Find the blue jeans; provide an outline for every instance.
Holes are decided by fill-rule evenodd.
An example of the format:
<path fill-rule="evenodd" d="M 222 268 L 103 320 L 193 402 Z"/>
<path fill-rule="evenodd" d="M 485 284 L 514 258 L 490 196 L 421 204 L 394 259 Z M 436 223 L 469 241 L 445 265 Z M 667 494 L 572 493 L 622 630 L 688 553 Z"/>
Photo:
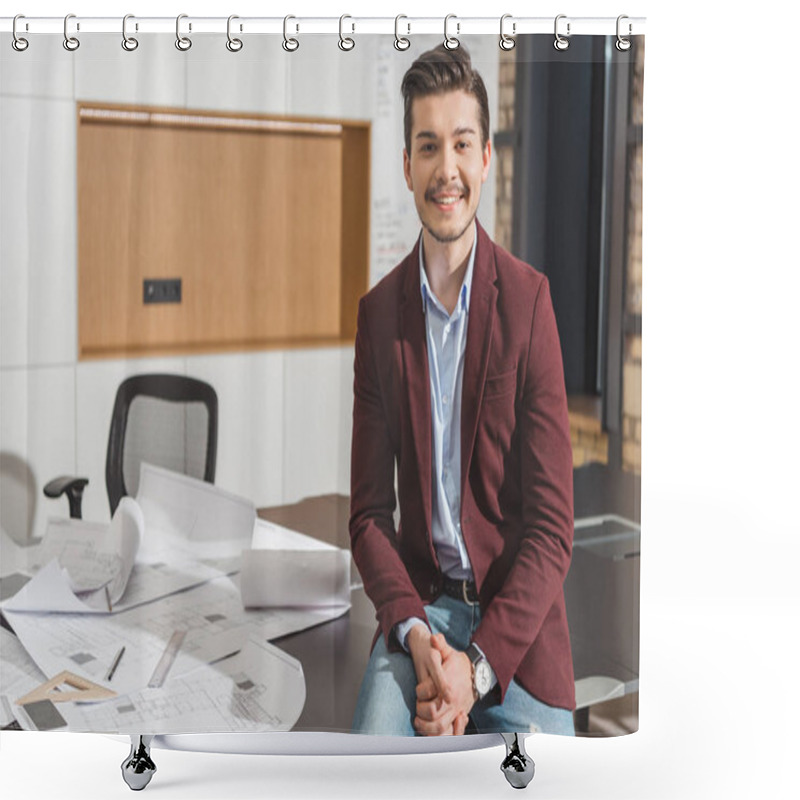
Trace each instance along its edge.
<path fill-rule="evenodd" d="M 386 735 L 415 735 L 413 720 L 415 716 L 417 679 L 411 656 L 404 652 L 388 652 L 382 635 L 375 643 L 360 689 L 352 727 L 353 732 Z M 540 732 L 574 735 L 572 711 L 546 705 L 531 695 L 514 680 L 509 686 L 502 704 L 498 704 L 494 691 L 475 704 L 470 713 L 470 718 L 478 733 Z M 443 633 L 450 646 L 465 651 L 481 618 L 479 605 L 472 606 L 443 594 L 425 609 L 433 633 Z"/>

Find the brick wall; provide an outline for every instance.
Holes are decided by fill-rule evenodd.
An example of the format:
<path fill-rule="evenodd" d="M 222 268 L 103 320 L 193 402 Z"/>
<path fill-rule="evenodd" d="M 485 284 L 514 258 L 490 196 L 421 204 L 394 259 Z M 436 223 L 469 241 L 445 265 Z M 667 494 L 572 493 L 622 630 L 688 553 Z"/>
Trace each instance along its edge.
<path fill-rule="evenodd" d="M 626 282 L 626 312 L 632 315 L 641 315 L 643 290 L 642 267 L 642 184 L 643 150 L 641 143 L 630 147 L 628 169 L 628 216 Z M 641 471 L 641 387 L 642 365 L 642 337 L 640 333 L 626 336 L 624 355 L 623 380 L 623 469 L 636 472 Z M 631 87 L 631 124 L 642 125 L 643 99 L 644 42 L 642 38 L 636 48 Z"/>
<path fill-rule="evenodd" d="M 494 240 L 507 250 L 511 250 L 512 220 L 513 146 L 495 146 L 493 157 L 496 186 L 496 206 Z M 494 127 L 498 131 L 512 130 L 514 123 L 514 118 L 516 63 L 516 50 L 506 51 L 500 50 L 498 118 Z"/>
<path fill-rule="evenodd" d="M 642 337 L 639 333 L 626 336 L 623 367 L 623 470 L 639 472 L 641 468 L 641 397 Z M 642 147 L 639 143 L 631 148 L 628 169 L 629 194 L 626 279 L 626 310 L 629 314 L 642 315 Z M 570 429 L 575 467 L 590 462 L 608 463 L 608 436 L 601 430 L 599 401 L 590 398 L 572 397 L 569 401 Z M 496 186 L 495 242 L 511 250 L 512 222 L 513 146 L 494 146 L 494 171 Z M 494 127 L 498 132 L 512 130 L 514 125 L 514 100 L 516 73 L 516 49 L 500 52 L 498 118 Z M 643 44 L 637 48 L 632 81 L 631 123 L 642 123 L 642 103 L 644 48 Z"/>

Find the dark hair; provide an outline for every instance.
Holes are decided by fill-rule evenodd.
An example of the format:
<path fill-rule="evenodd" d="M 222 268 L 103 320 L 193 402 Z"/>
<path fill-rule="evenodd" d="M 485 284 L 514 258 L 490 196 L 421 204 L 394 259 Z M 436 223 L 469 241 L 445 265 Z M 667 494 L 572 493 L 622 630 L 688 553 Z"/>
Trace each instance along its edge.
<path fill-rule="evenodd" d="M 424 53 L 415 60 L 404 76 L 401 87 L 404 104 L 404 135 L 406 151 L 411 154 L 412 105 L 415 98 L 461 90 L 476 98 L 478 103 L 482 147 L 485 147 L 489 139 L 489 110 L 487 94 L 484 83 L 479 73 L 473 69 L 469 53 L 463 44 L 451 51 L 441 44 L 435 48 Z"/>

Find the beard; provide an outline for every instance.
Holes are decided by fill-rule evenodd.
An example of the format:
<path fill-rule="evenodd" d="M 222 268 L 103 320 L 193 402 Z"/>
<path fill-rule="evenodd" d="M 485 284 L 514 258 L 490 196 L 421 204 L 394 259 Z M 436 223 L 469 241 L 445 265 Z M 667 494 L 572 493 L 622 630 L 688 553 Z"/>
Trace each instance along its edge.
<path fill-rule="evenodd" d="M 459 232 L 451 234 L 440 233 L 440 232 L 436 230 L 424 220 L 421 220 L 423 226 L 437 242 L 445 244 L 455 242 L 463 236 L 472 225 L 476 215 L 474 213 L 466 225 Z"/>
<path fill-rule="evenodd" d="M 437 229 L 427 220 L 421 210 L 419 214 L 422 225 L 437 242 L 444 244 L 455 242 L 463 236 L 473 223 L 477 212 L 476 208 L 469 220 L 465 224 L 462 229 L 455 233 L 445 233 Z M 425 197 L 426 200 L 432 200 L 434 191 L 428 191 Z M 458 187 L 465 196 L 465 200 L 468 196 L 463 187 Z"/>

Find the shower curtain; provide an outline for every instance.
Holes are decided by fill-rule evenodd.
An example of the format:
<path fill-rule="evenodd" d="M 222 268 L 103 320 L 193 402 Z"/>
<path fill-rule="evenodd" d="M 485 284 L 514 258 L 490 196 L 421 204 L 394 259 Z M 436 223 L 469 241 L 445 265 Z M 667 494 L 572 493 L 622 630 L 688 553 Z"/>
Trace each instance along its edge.
<path fill-rule="evenodd" d="M 378 733 L 476 733 L 512 730 L 610 736 L 638 730 L 638 624 L 641 440 L 641 221 L 643 37 L 559 35 L 488 35 L 412 35 L 398 19 L 394 34 L 360 34 L 342 19 L 339 33 L 303 35 L 287 17 L 282 36 L 247 33 L 229 19 L 227 33 L 139 33 L 134 17 L 121 34 L 28 34 L 25 48 L 2 39 L 2 239 L 0 347 L 0 611 L 0 726 L 7 729 L 148 733 L 311 731 Z M 105 488 L 109 429 L 119 384 L 139 374 L 190 376 L 212 386 L 219 402 L 214 483 L 186 474 L 193 433 L 176 458 L 148 454 L 130 468 L 129 495 L 111 510 Z M 447 63 L 467 82 L 402 95 L 403 78 L 420 58 L 435 77 Z M 69 517 L 66 498 L 45 498 L 44 485 L 59 475 L 87 477 L 80 520 Z M 139 434 L 162 445 L 175 431 L 143 420 Z"/>

